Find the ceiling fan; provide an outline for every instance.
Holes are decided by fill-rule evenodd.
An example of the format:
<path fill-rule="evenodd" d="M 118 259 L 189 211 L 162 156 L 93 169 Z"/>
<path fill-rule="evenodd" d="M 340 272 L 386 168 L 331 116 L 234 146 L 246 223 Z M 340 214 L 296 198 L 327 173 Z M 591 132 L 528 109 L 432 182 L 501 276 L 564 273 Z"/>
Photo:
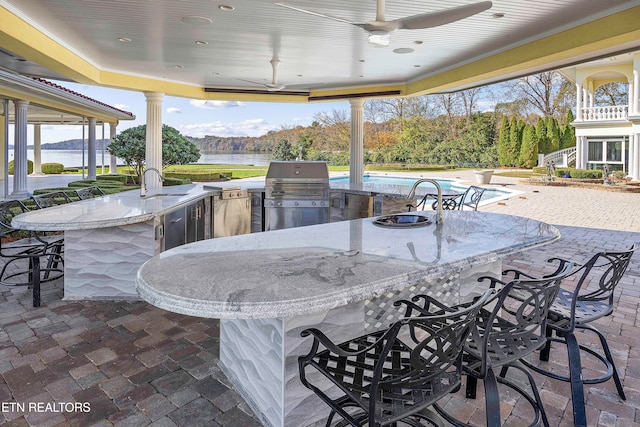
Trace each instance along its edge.
<path fill-rule="evenodd" d="M 281 61 L 275 56 L 270 62 L 272 69 L 272 80 L 270 83 L 258 82 L 250 80 L 243 79 L 237 78 L 237 80 L 245 81 L 246 82 L 265 86 L 266 90 L 270 92 L 275 92 L 283 90 L 286 86 L 286 85 L 278 83 L 277 78 L 277 69 Z"/>
<path fill-rule="evenodd" d="M 341 18 L 301 8 L 288 4 L 280 2 L 275 2 L 274 4 L 282 7 L 316 16 L 330 19 L 336 21 L 353 25 L 363 29 L 369 33 L 369 42 L 377 46 L 384 47 L 388 46 L 390 42 L 390 34 L 395 31 L 401 29 L 424 29 L 443 25 L 460 20 L 484 11 L 492 7 L 492 1 L 485 1 L 468 5 L 456 7 L 435 12 L 431 12 L 413 15 L 407 17 L 389 21 L 385 21 L 385 0 L 377 0 L 376 16 L 375 20 L 362 23 L 354 22 Z"/>

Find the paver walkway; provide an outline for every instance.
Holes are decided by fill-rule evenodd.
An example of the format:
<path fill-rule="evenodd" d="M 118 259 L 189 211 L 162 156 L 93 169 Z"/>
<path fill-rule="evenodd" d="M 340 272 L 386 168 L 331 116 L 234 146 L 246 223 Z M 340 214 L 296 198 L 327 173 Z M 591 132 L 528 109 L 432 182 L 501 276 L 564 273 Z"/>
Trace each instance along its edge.
<path fill-rule="evenodd" d="M 112 426 L 259 426 L 246 405 L 218 369 L 218 321 L 197 318 L 170 313 L 143 302 L 66 302 L 61 300 L 60 283 L 44 285 L 43 307 L 32 309 L 30 292 L 23 288 L 0 287 L 0 424 L 8 426 Z M 494 176 L 491 185 L 507 185 L 525 192 L 500 204 L 486 205 L 479 210 L 531 217 L 557 225 L 563 235 L 559 241 L 505 260 L 505 265 L 540 272 L 545 259 L 556 254 L 582 261 L 600 249 L 623 249 L 640 240 L 639 210 L 640 195 L 605 192 L 575 188 L 529 186 L 521 184 L 518 179 Z M 640 256 L 636 254 L 622 283 L 617 309 L 613 315 L 599 322 L 601 330 L 606 331 L 620 371 L 627 397 L 626 403 L 619 399 L 612 382 L 585 387 L 589 426 L 640 426 L 640 332 L 638 325 L 640 298 Z M 552 426 L 571 426 L 572 418 L 569 385 L 537 376 Z M 449 399 L 447 406 L 478 425 L 483 425 L 483 399 L 467 400 L 459 393 Z M 530 415 L 524 405 L 508 393 L 502 403 L 502 412 L 507 426 L 523 426 Z M 447 177 L 455 176 L 472 181 L 470 172 L 423 174 Z M 565 364 L 559 351 L 552 351 L 552 363 Z M 73 407 L 73 402 L 90 404 L 86 406 Z"/>

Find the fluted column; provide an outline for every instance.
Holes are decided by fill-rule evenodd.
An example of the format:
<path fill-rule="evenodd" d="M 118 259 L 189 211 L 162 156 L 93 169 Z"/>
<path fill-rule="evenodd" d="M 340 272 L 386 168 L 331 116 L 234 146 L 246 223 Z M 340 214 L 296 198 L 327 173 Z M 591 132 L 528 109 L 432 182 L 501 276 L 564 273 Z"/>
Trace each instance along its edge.
<path fill-rule="evenodd" d="M 629 154 L 633 156 L 633 162 L 632 169 L 630 174 L 634 181 L 640 181 L 640 134 L 636 134 L 638 133 L 632 135 L 631 143 L 633 144 L 633 153 Z"/>
<path fill-rule="evenodd" d="M 9 100 L 5 98 L 2 102 L 3 110 L 3 114 L 0 120 L 0 182 L 2 182 L 2 192 L 0 196 L 4 198 L 8 196 L 8 182 L 7 169 L 9 136 L 8 138 L 9 122 Z"/>
<path fill-rule="evenodd" d="M 34 127 L 33 138 L 34 152 L 33 171 L 32 175 L 43 175 L 41 165 L 41 124 L 35 124 Z"/>
<path fill-rule="evenodd" d="M 364 124 L 363 109 L 364 99 L 350 99 L 351 111 L 351 123 L 350 146 L 350 183 L 362 183 L 362 179 L 364 170 L 363 141 L 364 141 Z"/>
<path fill-rule="evenodd" d="M 583 118 L 582 117 L 582 96 L 583 92 L 582 87 L 580 84 L 576 84 L 576 120 L 580 122 Z"/>
<path fill-rule="evenodd" d="M 162 101 L 165 94 L 154 92 L 145 92 L 145 96 L 147 101 L 147 107 L 146 112 L 147 116 L 146 127 L 146 143 L 145 160 L 146 168 L 154 168 L 162 172 Z M 146 177 L 145 182 L 148 189 L 158 188 L 162 187 L 162 183 L 155 173 L 149 173 Z"/>
<path fill-rule="evenodd" d="M 14 163 L 13 186 L 13 191 L 10 197 L 19 199 L 29 197 L 30 195 L 27 184 L 27 176 L 28 172 L 27 165 L 27 112 L 29 101 L 23 100 L 14 100 L 15 115 L 14 130 Z"/>
<path fill-rule="evenodd" d="M 633 70 L 633 88 L 630 87 L 630 93 L 632 93 L 632 104 L 631 108 L 632 110 L 629 114 L 636 115 L 640 114 L 640 70 Z"/>
<path fill-rule="evenodd" d="M 96 169 L 97 165 L 96 160 L 96 117 L 88 117 L 88 161 L 87 166 L 88 164 L 87 180 L 96 180 Z"/>
<path fill-rule="evenodd" d="M 113 155 L 110 155 L 110 164 L 109 173 L 112 174 L 117 174 L 117 157 Z M 113 123 L 109 123 L 110 129 L 110 140 L 109 138 L 110 143 L 113 142 L 116 136 L 116 130 L 118 123 L 119 122 L 111 122 Z"/>

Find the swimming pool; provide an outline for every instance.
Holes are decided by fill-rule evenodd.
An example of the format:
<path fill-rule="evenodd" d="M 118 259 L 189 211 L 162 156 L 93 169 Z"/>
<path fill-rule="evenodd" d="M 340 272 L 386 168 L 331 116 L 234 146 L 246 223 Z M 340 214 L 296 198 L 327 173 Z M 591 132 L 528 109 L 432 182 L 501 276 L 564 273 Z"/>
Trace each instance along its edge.
<path fill-rule="evenodd" d="M 423 177 L 406 177 L 383 175 L 371 175 L 367 174 L 363 176 L 363 183 L 374 188 L 378 187 L 381 192 L 391 188 L 386 186 L 396 186 L 407 187 L 406 192 L 408 194 L 411 188 L 416 181 Z M 502 188 L 486 188 L 482 197 L 479 205 L 481 206 L 509 198 L 522 193 L 521 191 Z M 464 192 L 469 186 L 462 183 L 456 180 L 439 178 L 434 178 L 443 189 L 449 189 Z M 349 183 L 349 176 L 331 177 L 330 180 L 331 184 L 345 183 Z M 429 182 L 419 185 L 417 193 L 420 194 L 420 188 L 430 186 Z"/>

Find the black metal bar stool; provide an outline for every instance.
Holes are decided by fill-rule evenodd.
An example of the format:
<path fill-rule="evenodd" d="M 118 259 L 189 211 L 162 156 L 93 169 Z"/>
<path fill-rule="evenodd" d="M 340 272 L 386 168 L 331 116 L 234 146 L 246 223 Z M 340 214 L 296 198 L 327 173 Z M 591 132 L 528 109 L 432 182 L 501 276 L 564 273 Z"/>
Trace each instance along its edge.
<path fill-rule="evenodd" d="M 523 361 L 530 369 L 554 379 L 570 383 L 575 426 L 587 427 L 584 389 L 583 385 L 600 383 L 613 378 L 620 399 L 626 400 L 621 381 L 605 336 L 590 323 L 610 314 L 614 311 L 614 292 L 629 265 L 632 254 L 637 248 L 637 244 L 625 251 L 609 251 L 597 253 L 568 276 L 578 280 L 573 290 L 562 287 L 549 311 L 547 325 L 548 342 L 540 353 L 540 361 L 548 361 L 553 342 L 563 344 L 566 348 L 569 367 L 569 376 L 550 371 L 549 367 L 527 361 Z M 582 374 L 582 355 L 587 352 L 602 364 L 604 373 L 596 377 L 584 378 Z M 576 330 L 595 332 L 599 339 L 602 352 L 592 346 L 587 347 L 579 344 L 575 334 Z M 570 262 L 560 258 L 552 258 L 547 261 L 559 263 L 558 272 Z M 506 270 L 503 274 L 512 274 L 516 277 L 533 277 L 518 270 Z"/>
<path fill-rule="evenodd" d="M 493 303 L 492 308 L 483 308 L 479 313 L 475 328 L 470 335 L 464 348 L 465 361 L 462 367 L 467 378 L 466 391 L 466 398 L 475 398 L 478 379 L 483 381 L 485 393 L 486 426 L 497 427 L 501 425 L 499 383 L 509 387 L 526 399 L 535 413 L 530 426 L 549 425 L 547 418 L 535 381 L 528 369 L 521 363 L 521 359 L 544 346 L 546 342 L 545 331 L 548 310 L 557 295 L 562 278 L 568 274 L 573 265 L 568 264 L 556 276 L 542 279 L 516 280 L 506 283 L 494 278 L 486 277 L 478 280 L 491 280 L 491 287 L 500 287 L 499 294 L 488 303 Z M 505 375 L 507 367 L 516 368 L 525 375 L 531 389 L 531 395 L 519 382 L 504 375 L 497 376 L 494 369 L 502 368 Z M 436 411 L 446 420 L 456 426 L 471 426 L 448 413 L 441 405 L 433 404 Z"/>
<path fill-rule="evenodd" d="M 388 329 L 358 337 L 336 345 L 319 330 L 312 328 L 301 332 L 302 336 L 313 336 L 313 342 L 309 353 L 299 358 L 300 380 L 331 408 L 326 425 L 330 426 L 335 416 L 340 416 L 336 426 L 380 426 L 395 425 L 400 421 L 413 427 L 441 425 L 441 418 L 428 407 L 460 385 L 461 371 L 461 351 L 468 335 L 472 329 L 478 312 L 493 291 L 489 290 L 473 304 L 456 311 L 442 309 L 436 304 L 430 306 L 436 310 L 426 310 L 420 313 L 420 317 L 407 317 L 391 325 Z M 334 386 L 327 392 L 325 383 L 320 384 L 319 376 L 313 373 L 319 373 Z"/>

